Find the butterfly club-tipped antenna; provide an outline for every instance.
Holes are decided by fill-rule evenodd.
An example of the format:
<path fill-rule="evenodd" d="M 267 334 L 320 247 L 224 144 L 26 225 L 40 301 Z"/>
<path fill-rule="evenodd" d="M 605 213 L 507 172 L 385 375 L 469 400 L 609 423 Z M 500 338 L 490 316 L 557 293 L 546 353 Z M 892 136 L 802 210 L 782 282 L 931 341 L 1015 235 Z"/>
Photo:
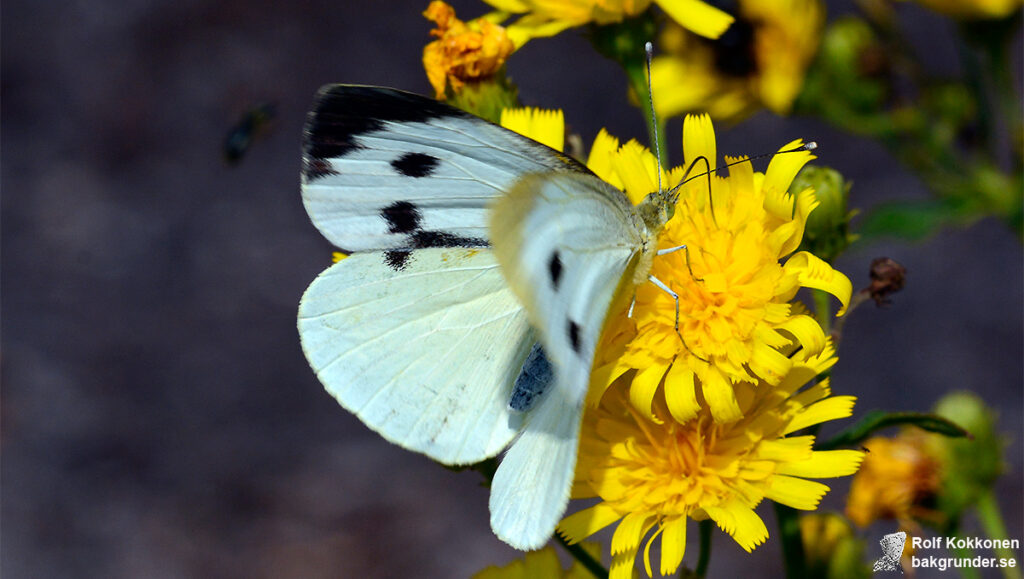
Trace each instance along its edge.
<path fill-rule="evenodd" d="M 690 181 L 705 176 L 710 176 L 711 174 L 738 164 L 763 158 L 772 157 L 776 155 L 806 151 L 811 151 L 817 149 L 818 145 L 813 140 L 793 148 L 775 152 L 764 153 L 740 159 L 711 169 L 708 159 L 703 156 L 697 157 L 689 166 L 682 180 L 675 186 L 670 189 L 669 193 L 673 195 L 678 194 L 678 189 Z M 704 172 L 690 176 L 689 174 L 697 163 L 702 162 L 708 167 Z"/>
<path fill-rule="evenodd" d="M 706 177 L 708 181 L 709 206 L 713 222 L 717 223 L 714 211 L 713 198 L 711 194 L 711 175 L 721 170 L 738 164 L 781 154 L 815 150 L 818 146 L 816 142 L 810 141 L 794 148 L 780 151 L 760 154 L 744 158 L 712 168 L 708 159 L 702 155 L 693 160 L 687 169 L 679 183 L 670 189 L 667 194 L 670 203 L 674 205 L 678 198 L 680 188 L 688 182 L 701 177 Z M 704 163 L 706 170 L 700 173 L 690 176 L 691 172 L 698 163 Z"/>
<path fill-rule="evenodd" d="M 663 196 L 665 201 L 669 200 L 667 194 L 663 191 L 662 178 L 661 153 L 658 132 L 658 125 L 653 102 L 653 97 L 651 67 L 653 56 L 653 43 L 648 40 L 645 44 L 645 60 L 647 76 L 647 89 L 653 138 L 653 144 L 657 166 L 658 193 Z"/>

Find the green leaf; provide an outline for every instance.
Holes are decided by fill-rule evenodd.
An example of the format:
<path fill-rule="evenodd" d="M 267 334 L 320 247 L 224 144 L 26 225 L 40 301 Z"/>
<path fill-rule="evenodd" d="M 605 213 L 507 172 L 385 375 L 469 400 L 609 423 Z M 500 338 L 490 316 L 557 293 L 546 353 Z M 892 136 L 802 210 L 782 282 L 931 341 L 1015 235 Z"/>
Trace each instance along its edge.
<path fill-rule="evenodd" d="M 911 425 L 927 431 L 937 433 L 952 438 L 971 437 L 970 433 L 950 420 L 934 414 L 910 412 L 888 412 L 875 410 L 868 413 L 858 423 L 829 440 L 816 445 L 816 450 L 829 450 L 842 447 L 854 446 L 862 442 L 877 431 L 894 426 Z"/>
<path fill-rule="evenodd" d="M 865 239 L 887 236 L 893 236 L 906 239 L 917 240 L 925 238 L 946 226 L 963 223 L 970 219 L 960 211 L 946 203 L 931 201 L 909 202 L 890 203 L 879 206 L 867 213 L 858 230 L 859 234 Z"/>

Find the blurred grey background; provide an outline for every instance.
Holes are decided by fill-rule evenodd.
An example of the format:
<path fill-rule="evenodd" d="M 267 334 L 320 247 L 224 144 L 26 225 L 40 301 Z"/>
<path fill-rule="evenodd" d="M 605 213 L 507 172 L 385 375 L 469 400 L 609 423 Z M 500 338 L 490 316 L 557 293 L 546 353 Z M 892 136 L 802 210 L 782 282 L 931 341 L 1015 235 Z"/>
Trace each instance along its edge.
<path fill-rule="evenodd" d="M 307 220 L 298 192 L 300 126 L 316 88 L 328 82 L 379 84 L 430 94 L 419 59 L 431 25 L 419 15 L 428 2 L 114 0 L 32 2 L 5 1 L 2 25 L 2 339 L 2 572 L 5 579 L 41 577 L 459 577 L 518 556 L 488 531 L 487 494 L 476 473 L 454 473 L 384 442 L 339 407 L 321 388 L 302 357 L 295 328 L 296 303 L 307 284 L 329 263 L 331 248 Z M 835 391 L 859 396 L 858 415 L 870 409 L 925 410 L 948 391 L 970 388 L 998 409 L 1008 441 L 1008 471 L 997 487 L 1011 537 L 1024 538 L 1022 527 L 1022 249 L 1000 222 L 983 221 L 966 230 L 947 231 L 922 244 L 881 243 L 847 254 L 837 266 L 863 287 L 872 257 L 889 255 L 909 268 L 908 286 L 886 310 L 865 306 L 849 321 L 834 378 Z M 579 33 L 534 42 L 513 57 L 509 69 L 527 104 L 564 108 L 571 127 L 589 143 L 602 125 L 621 138 L 646 139 L 640 115 L 627 102 L 623 78 L 614 64 L 595 55 Z M 784 119 L 763 113 L 733 128 L 719 127 L 719 152 L 736 155 L 770 151 L 798 136 L 819 141 L 819 163 L 835 167 L 854 182 L 852 204 L 865 209 L 883 200 L 924 198 L 923 186 L 875 143 L 849 136 L 810 119 Z M 937 70 L 958 73 L 952 26 L 909 2 L 899 8 L 913 24 L 909 40 Z M 774 537 L 749 556 L 724 535 L 717 534 L 711 576 L 781 575 L 779 544 Z M 226 166 L 220 153 L 225 134 L 247 108 L 276 102 L 279 118 L 237 167 Z M 484 13 L 483 4 L 467 0 L 453 3 L 465 20 Z M 824 505 L 841 509 L 846 484 L 839 481 Z M 679 159 L 679 123 L 670 124 L 671 156 Z M 865 532 L 871 552 L 889 524 Z M 849 2 L 831 2 L 830 17 L 850 11 Z M 770 505 L 759 507 L 773 533 Z"/>

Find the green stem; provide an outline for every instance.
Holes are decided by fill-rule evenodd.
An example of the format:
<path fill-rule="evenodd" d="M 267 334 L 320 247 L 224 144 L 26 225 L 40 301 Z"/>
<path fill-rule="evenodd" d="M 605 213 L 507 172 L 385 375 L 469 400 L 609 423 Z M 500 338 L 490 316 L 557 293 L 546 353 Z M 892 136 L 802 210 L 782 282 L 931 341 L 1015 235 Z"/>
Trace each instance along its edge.
<path fill-rule="evenodd" d="M 706 519 L 699 522 L 700 544 L 700 548 L 698 562 L 695 571 L 695 575 L 698 579 L 706 576 L 708 565 L 709 567 L 713 533 L 713 524 L 711 519 Z"/>
<path fill-rule="evenodd" d="M 976 509 L 982 528 L 989 539 L 998 540 L 1006 540 L 1008 536 L 1005 525 L 1002 519 L 999 507 L 993 493 L 989 490 L 980 496 L 976 504 Z M 1004 579 L 1022 579 L 1019 565 L 1013 568 L 1007 567 L 1002 568 Z M 992 550 L 999 557 L 1005 559 L 1015 559 L 1017 554 L 1012 549 L 1001 547 Z"/>
<path fill-rule="evenodd" d="M 831 298 L 829 293 L 821 290 L 814 289 L 812 292 L 815 308 L 815 315 L 817 320 L 821 326 L 824 333 L 828 335 L 831 330 L 832 315 L 831 310 Z"/>
<path fill-rule="evenodd" d="M 964 547 L 955 547 L 952 549 L 954 558 L 963 559 L 970 559 L 974 557 L 974 550 Z M 980 579 L 979 573 L 976 568 L 964 566 L 960 568 L 960 574 L 963 579 Z"/>
<path fill-rule="evenodd" d="M 799 519 L 796 509 L 777 503 L 773 503 L 779 527 L 787 579 L 801 579 L 807 576 L 806 572 L 805 557 L 799 523 Z"/>
<path fill-rule="evenodd" d="M 566 549 L 572 557 L 582 565 L 595 577 L 599 579 L 608 579 L 609 573 L 598 560 L 596 560 L 578 544 L 571 544 L 563 537 L 556 532 L 554 536 L 561 546 Z"/>

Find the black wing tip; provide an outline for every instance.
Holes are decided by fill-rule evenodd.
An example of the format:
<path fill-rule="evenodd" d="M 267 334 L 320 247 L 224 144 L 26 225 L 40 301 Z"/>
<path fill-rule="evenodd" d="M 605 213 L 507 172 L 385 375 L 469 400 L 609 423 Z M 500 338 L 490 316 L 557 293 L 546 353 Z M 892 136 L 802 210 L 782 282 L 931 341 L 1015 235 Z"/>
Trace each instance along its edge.
<path fill-rule="evenodd" d="M 392 88 L 362 85 L 340 84 L 330 84 L 320 87 L 315 96 L 312 109 L 307 115 L 303 133 L 303 153 L 306 158 L 322 160 L 341 157 L 362 148 L 357 138 L 361 135 L 381 130 L 385 122 L 427 122 L 436 118 L 473 116 L 466 112 L 431 98 Z"/>
<path fill-rule="evenodd" d="M 389 122 L 407 123 L 428 122 L 435 119 L 448 118 L 472 119 L 493 124 L 470 113 L 429 97 L 393 88 L 353 84 L 328 84 L 320 87 L 315 96 L 313 106 L 306 119 L 303 134 L 303 153 L 306 160 L 324 160 L 342 157 L 362 148 L 358 136 L 380 130 Z M 562 163 L 558 168 L 578 173 L 593 174 L 587 167 L 572 157 L 530 139 L 533 145 L 547 150 Z M 312 173 L 307 176 L 307 182 L 324 175 Z"/>

